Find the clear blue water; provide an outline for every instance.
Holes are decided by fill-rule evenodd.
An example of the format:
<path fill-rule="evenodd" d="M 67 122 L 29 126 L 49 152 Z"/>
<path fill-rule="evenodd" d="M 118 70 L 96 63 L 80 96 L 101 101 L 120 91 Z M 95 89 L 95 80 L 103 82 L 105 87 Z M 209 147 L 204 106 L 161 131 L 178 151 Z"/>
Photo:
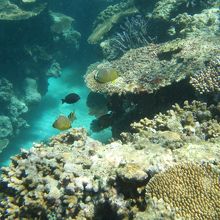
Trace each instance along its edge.
<path fill-rule="evenodd" d="M 3 152 L 0 156 L 0 166 L 4 166 L 9 164 L 9 158 L 19 152 L 21 148 L 29 149 L 34 143 L 46 140 L 52 136 L 60 133 L 60 131 L 52 127 L 53 122 L 55 121 L 58 116 L 62 114 L 67 115 L 74 110 L 77 118 L 72 124 L 72 128 L 77 128 L 82 127 L 87 129 L 89 135 L 95 139 L 99 140 L 103 142 L 107 142 L 109 138 L 111 138 L 111 129 L 106 129 L 98 133 L 93 133 L 90 129 L 90 124 L 94 117 L 88 114 L 88 108 L 86 105 L 86 99 L 89 91 L 85 85 L 81 73 L 77 71 L 78 67 L 72 67 L 62 69 L 62 76 L 59 78 L 51 78 L 48 80 L 49 84 L 47 94 L 43 97 L 41 102 L 33 109 L 28 117 L 29 127 L 25 129 L 21 130 L 20 134 L 10 144 Z M 81 98 L 77 103 L 71 104 L 61 104 L 61 98 L 72 92 L 79 94 Z"/>

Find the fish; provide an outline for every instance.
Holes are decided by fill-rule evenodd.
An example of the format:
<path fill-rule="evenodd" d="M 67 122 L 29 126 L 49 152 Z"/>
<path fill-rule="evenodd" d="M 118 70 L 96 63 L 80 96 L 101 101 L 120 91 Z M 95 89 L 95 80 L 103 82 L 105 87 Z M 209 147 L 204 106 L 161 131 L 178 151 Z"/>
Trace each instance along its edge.
<path fill-rule="evenodd" d="M 92 121 L 90 125 L 90 129 L 94 132 L 100 132 L 100 131 L 105 129 L 112 125 L 113 119 L 113 115 L 112 113 L 108 113 L 108 114 L 103 115 L 96 119 Z"/>
<path fill-rule="evenodd" d="M 61 99 L 62 103 L 63 105 L 63 103 L 72 104 L 80 100 L 80 96 L 78 94 L 74 93 L 71 93 L 67 95 L 67 97 L 66 95 L 64 99 Z"/>
<path fill-rule="evenodd" d="M 72 123 L 76 118 L 75 113 L 73 112 L 71 112 L 68 116 L 62 115 L 59 116 L 54 122 L 52 126 L 57 129 L 63 131 L 68 129 L 72 127 L 71 123 L 72 125 Z"/>
<path fill-rule="evenodd" d="M 118 78 L 119 76 L 118 72 L 117 70 L 113 68 L 104 67 L 99 69 L 98 69 L 94 76 L 95 81 L 99 83 L 106 83 L 111 82 Z"/>
<path fill-rule="evenodd" d="M 97 118 L 103 115 L 108 113 L 108 106 L 107 108 L 108 101 L 106 97 L 103 94 L 92 92 L 91 91 L 87 97 L 86 104 L 89 109 L 89 115 L 93 115 Z"/>

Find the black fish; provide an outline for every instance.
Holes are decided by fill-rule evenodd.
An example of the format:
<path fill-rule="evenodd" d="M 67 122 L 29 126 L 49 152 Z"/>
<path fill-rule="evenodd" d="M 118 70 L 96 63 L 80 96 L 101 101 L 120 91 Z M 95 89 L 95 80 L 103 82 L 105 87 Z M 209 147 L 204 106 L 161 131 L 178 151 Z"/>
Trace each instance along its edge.
<path fill-rule="evenodd" d="M 103 115 L 96 119 L 92 121 L 90 127 L 93 132 L 98 132 L 107 128 L 112 125 L 113 119 L 113 115 L 112 113 L 108 113 L 108 114 Z"/>
<path fill-rule="evenodd" d="M 65 103 L 72 104 L 76 102 L 80 99 L 80 96 L 78 94 L 74 93 L 72 93 L 68 94 L 64 99 L 61 99 L 63 105 L 63 103 Z"/>

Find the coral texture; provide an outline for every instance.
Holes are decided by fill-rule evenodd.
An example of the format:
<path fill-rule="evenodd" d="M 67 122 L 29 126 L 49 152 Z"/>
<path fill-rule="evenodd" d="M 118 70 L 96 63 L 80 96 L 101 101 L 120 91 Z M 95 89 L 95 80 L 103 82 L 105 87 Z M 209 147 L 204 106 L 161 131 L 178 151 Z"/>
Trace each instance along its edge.
<path fill-rule="evenodd" d="M 184 164 L 177 165 L 170 168 L 164 172 L 157 174 L 151 179 L 146 188 L 146 194 L 159 199 L 163 199 L 164 203 L 168 203 L 176 212 L 176 214 L 187 219 L 192 219 L 196 220 L 205 219 L 220 219 L 220 193 L 219 180 L 220 176 L 218 172 L 213 169 L 210 165 L 205 165 L 199 166 L 195 164 L 186 163 Z"/>
<path fill-rule="evenodd" d="M 46 8 L 46 4 L 44 3 L 39 3 L 33 4 L 30 10 L 27 10 L 23 9 L 14 3 L 11 3 L 14 1 L 6 0 L 2 0 L 0 4 L 0 20 L 25 20 L 38 15 L 39 14 Z M 25 2 L 23 3 L 27 3 L 29 2 Z"/>
<path fill-rule="evenodd" d="M 135 8 L 132 0 L 126 0 L 114 5 L 111 5 L 99 14 L 95 22 L 94 23 L 94 29 L 90 36 L 89 35 L 88 41 L 89 43 L 94 44 L 100 42 L 112 28 L 114 24 L 115 24 L 121 19 L 129 15 L 132 15 L 138 12 L 139 11 Z"/>
<path fill-rule="evenodd" d="M 201 13 L 197 14 L 191 15 L 187 13 L 183 13 L 178 15 L 174 18 L 171 21 L 171 26 L 169 30 L 168 29 L 168 33 L 174 37 L 181 37 L 194 36 L 198 36 L 202 34 L 207 35 L 218 35 L 220 22 L 219 17 L 220 9 L 218 8 L 211 8 L 209 9 L 203 10 Z"/>
<path fill-rule="evenodd" d="M 119 94 L 131 92 L 132 93 L 137 93 L 142 92 L 151 93 L 171 84 L 179 81 L 187 77 L 204 68 L 206 62 L 219 55 L 220 48 L 219 47 L 219 37 L 214 37 L 208 38 L 198 37 L 196 38 L 192 38 L 180 39 L 158 45 L 152 44 L 148 45 L 148 46 L 136 49 L 132 49 L 127 52 L 119 59 L 109 62 L 105 61 L 99 64 L 94 64 L 89 67 L 85 78 L 86 84 L 92 91 L 97 92 L 111 94 L 115 93 Z M 109 67 L 114 68 L 120 72 L 119 77 L 113 82 L 107 83 L 103 85 L 95 81 L 94 77 L 101 66 L 107 68 Z"/>
<path fill-rule="evenodd" d="M 175 144 L 174 138 L 179 139 L 178 136 L 171 135 L 176 132 L 180 134 L 183 139 L 190 139 L 194 138 L 195 140 L 199 138 L 199 139 L 206 140 L 214 138 L 220 138 L 220 119 L 218 115 L 219 111 L 216 107 L 212 106 L 208 107 L 206 103 L 203 103 L 198 101 L 194 101 L 190 105 L 188 101 L 185 101 L 183 107 L 180 107 L 178 104 L 174 105 L 172 109 L 167 111 L 167 113 L 165 114 L 160 113 L 151 120 L 147 118 L 141 119 L 140 122 L 134 123 L 133 122 L 132 127 L 137 131 L 147 131 L 152 129 L 158 131 L 166 132 L 168 136 L 170 133 L 170 144 Z M 155 135 L 155 140 L 157 139 Z"/>
<path fill-rule="evenodd" d="M 26 127 L 27 125 L 26 121 L 23 117 L 23 114 L 27 112 L 28 111 L 28 107 L 26 103 L 22 100 L 18 99 L 18 98 L 15 94 L 14 87 L 13 89 L 13 85 L 11 82 L 4 78 L 0 78 L 0 101 L 1 105 L 0 114 L 0 138 L 10 140 L 10 138 L 18 133 L 19 133 L 20 129 Z M 31 95 L 30 92 L 29 95 Z"/>
<path fill-rule="evenodd" d="M 161 180 L 160 176 L 168 176 L 169 184 L 162 184 L 171 191 L 168 198 L 175 198 L 179 201 L 175 196 L 176 190 L 172 192 L 176 177 L 169 178 L 170 169 L 175 174 L 182 173 L 183 181 L 179 175 L 180 182 L 189 183 L 189 188 L 195 186 L 200 187 L 195 195 L 199 198 L 204 198 L 207 203 L 204 212 L 211 203 L 216 210 L 210 210 L 207 215 L 212 217 L 217 215 L 219 211 L 218 206 L 219 199 L 213 202 L 214 197 L 219 196 L 219 189 L 217 183 L 219 175 L 208 168 L 212 166 L 218 169 L 220 155 L 219 142 L 195 138 L 185 138 L 180 130 L 170 132 L 158 130 L 154 130 L 150 125 L 148 129 L 139 127 L 139 131 L 135 133 L 126 133 L 122 135 L 124 141 L 114 141 L 109 144 L 105 145 L 88 137 L 84 129 L 73 129 L 66 133 L 55 136 L 47 143 L 36 144 L 28 151 L 24 150 L 18 155 L 12 158 L 10 166 L 2 169 L 0 189 L 2 199 L 0 203 L 0 215 L 2 219 L 37 218 L 48 219 L 52 217 L 60 219 L 104 219 L 108 218 L 115 219 L 156 219 L 161 216 L 165 216 L 169 219 L 174 219 L 177 214 L 184 216 L 186 215 L 176 210 L 177 205 L 171 203 L 166 205 L 163 201 L 152 202 L 154 192 L 152 188 L 154 183 Z M 182 118 L 192 109 L 201 108 L 202 104 L 197 103 L 184 108 L 179 108 L 179 113 Z M 165 139 L 176 141 L 177 148 L 168 147 L 171 142 L 167 142 L 168 146 L 163 144 Z M 204 113 L 200 112 L 204 121 L 209 121 L 214 115 L 206 117 L 209 112 L 203 109 Z M 196 164 L 209 163 L 209 166 L 191 165 L 186 168 L 191 162 Z M 198 209 L 204 208 L 204 203 L 195 204 Z M 214 196 L 209 198 L 205 197 L 207 190 Z M 193 171 L 201 176 L 195 178 Z M 165 115 L 161 120 L 167 121 Z M 190 207 L 187 202 L 184 208 Z M 201 180 L 206 181 L 201 186 Z M 210 182 L 210 176 L 214 182 Z M 167 209 L 170 204 L 171 209 Z M 177 119 L 173 118 L 173 122 Z"/>
<path fill-rule="evenodd" d="M 195 89 L 201 94 L 206 93 L 217 92 L 215 93 L 220 92 L 220 56 L 219 56 L 210 61 L 210 62 L 207 66 L 207 67 L 203 69 L 203 70 L 192 76 L 190 82 Z"/>

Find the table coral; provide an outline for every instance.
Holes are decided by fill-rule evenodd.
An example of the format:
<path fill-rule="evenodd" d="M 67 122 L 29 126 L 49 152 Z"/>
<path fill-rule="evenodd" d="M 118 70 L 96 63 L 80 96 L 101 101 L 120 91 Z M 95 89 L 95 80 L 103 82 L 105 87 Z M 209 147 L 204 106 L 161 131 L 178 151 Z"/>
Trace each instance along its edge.
<path fill-rule="evenodd" d="M 119 59 L 109 62 L 104 61 L 104 62 L 90 66 L 85 76 L 85 81 L 87 85 L 92 91 L 97 92 L 111 94 L 115 93 L 119 94 L 128 93 L 139 93 L 141 92 L 152 93 L 158 90 L 175 82 L 178 82 L 193 74 L 204 67 L 206 62 L 219 54 L 219 38 L 215 37 L 208 38 L 198 37 L 196 38 L 190 38 L 174 40 L 166 43 L 155 45 L 157 44 L 151 44 L 145 47 L 136 49 L 132 49 L 127 52 Z M 110 67 L 119 70 L 119 77 L 112 83 L 101 84 L 95 81 L 94 77 L 101 66 L 106 68 Z"/>
<path fill-rule="evenodd" d="M 170 168 L 164 172 L 157 174 L 151 179 L 146 188 L 146 195 L 151 197 L 155 197 L 158 199 L 163 199 L 164 203 L 169 205 L 174 208 L 175 212 L 181 217 L 197 220 L 202 219 L 220 219 L 220 196 L 219 179 L 220 177 L 218 172 L 213 169 L 210 165 L 199 165 L 188 163 L 184 163 L 182 164 L 176 165 Z"/>

